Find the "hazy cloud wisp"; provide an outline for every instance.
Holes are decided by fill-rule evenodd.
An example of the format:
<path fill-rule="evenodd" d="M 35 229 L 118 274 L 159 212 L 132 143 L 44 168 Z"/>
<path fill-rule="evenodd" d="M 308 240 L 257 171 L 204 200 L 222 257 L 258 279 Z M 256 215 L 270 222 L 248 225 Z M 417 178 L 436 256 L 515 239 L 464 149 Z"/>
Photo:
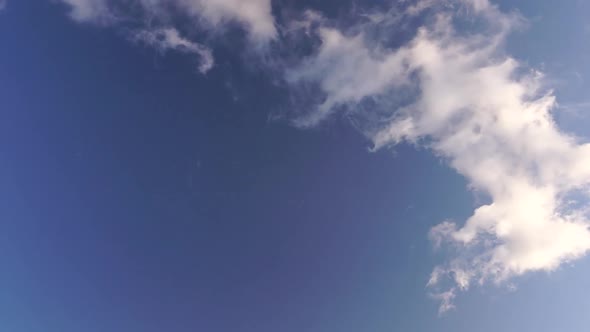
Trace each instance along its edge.
<path fill-rule="evenodd" d="M 79 22 L 90 23 L 112 23 L 117 18 L 121 19 L 126 16 L 130 16 L 135 20 L 139 16 L 149 14 L 146 18 L 138 18 L 153 21 L 155 17 L 164 20 L 171 16 L 185 16 L 192 19 L 196 26 L 209 25 L 215 29 L 226 23 L 234 21 L 242 25 L 248 32 L 252 40 L 263 43 L 275 38 L 277 34 L 270 0 L 133 0 L 129 1 L 113 0 L 60 0 L 70 7 L 69 17 Z M 181 10 L 170 10 L 170 5 L 176 5 Z M 122 6 L 127 10 L 120 10 Z"/>
<path fill-rule="evenodd" d="M 173 28 L 160 28 L 162 29 L 148 30 L 142 30 L 134 32 L 132 39 L 139 41 L 152 46 L 162 51 L 173 50 L 195 54 L 200 57 L 199 70 L 203 75 L 212 68 L 214 64 L 214 59 L 210 49 L 198 43 L 189 40 L 180 36 L 179 32 Z"/>
<path fill-rule="evenodd" d="M 60 0 L 69 7 L 69 15 L 75 22 L 107 26 L 116 26 L 120 25 L 135 31 L 135 36 L 131 39 L 140 40 L 155 47 L 161 51 L 171 49 L 200 55 L 201 61 L 199 72 L 204 73 L 212 68 L 214 61 L 211 50 L 202 44 L 185 37 L 180 37 L 179 30 L 186 30 L 175 26 L 177 18 L 187 19 L 192 24 L 188 28 L 206 33 L 221 30 L 230 23 L 234 22 L 243 27 L 247 34 L 251 45 L 256 48 L 265 48 L 271 41 L 277 37 L 277 33 L 270 0 L 132 0 L 128 1 L 114 0 Z"/>

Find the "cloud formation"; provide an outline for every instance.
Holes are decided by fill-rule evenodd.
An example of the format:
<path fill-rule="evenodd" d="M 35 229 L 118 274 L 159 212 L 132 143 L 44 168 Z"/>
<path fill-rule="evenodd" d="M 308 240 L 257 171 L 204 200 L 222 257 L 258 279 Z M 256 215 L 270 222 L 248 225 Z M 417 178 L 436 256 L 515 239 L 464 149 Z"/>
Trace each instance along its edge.
<path fill-rule="evenodd" d="M 320 27 L 317 32 L 322 43 L 315 55 L 305 60 L 297 67 L 288 71 L 286 80 L 292 84 L 304 81 L 317 82 L 326 96 L 324 101 L 312 112 L 295 120 L 296 125 L 303 127 L 315 126 L 331 114 L 339 105 L 347 103 L 357 103 L 369 96 L 382 93 L 386 90 L 394 88 L 407 80 L 403 75 L 406 71 L 406 56 L 405 51 L 387 53 L 368 49 L 364 43 L 362 34 L 349 37 L 345 36 L 337 29 L 325 27 Z"/>
<path fill-rule="evenodd" d="M 232 22 L 236 22 L 244 27 L 248 32 L 251 39 L 257 42 L 266 42 L 274 38 L 277 34 L 270 0 L 132 0 L 128 1 L 114 0 L 60 0 L 70 7 L 69 16 L 76 21 L 83 23 L 91 23 L 108 24 L 128 19 L 132 20 L 141 19 L 152 22 L 156 20 L 164 21 L 173 16 L 179 16 L 191 19 L 202 28 L 219 29 L 222 25 Z"/>
<path fill-rule="evenodd" d="M 556 106 L 554 93 L 543 88 L 543 75 L 505 54 L 503 44 L 508 34 L 524 22 L 517 14 L 504 13 L 486 0 L 426 0 L 398 2 L 390 10 L 358 13 L 352 23 L 330 21 L 315 11 L 306 11 L 297 19 L 288 20 L 277 30 L 270 0 L 170 0 L 180 11 L 171 10 L 160 0 L 136 0 L 146 17 L 158 19 L 136 31 L 134 38 L 161 50 L 176 50 L 199 55 L 201 60 L 199 70 L 205 74 L 213 65 L 213 56 L 208 48 L 181 35 L 169 16 L 198 17 L 213 30 L 232 22 L 243 26 L 253 44 L 275 42 L 278 48 L 289 52 L 276 52 L 271 71 L 279 72 L 292 94 L 304 99 L 305 110 L 295 110 L 294 125 L 304 128 L 315 127 L 341 111 L 363 120 L 360 129 L 373 141 L 375 150 L 405 142 L 428 147 L 469 181 L 471 189 L 489 197 L 489 203 L 479 206 L 466 221 L 445 221 L 432 228 L 429 235 L 435 247 L 450 251 L 448 262 L 434 268 L 429 283 L 441 304 L 440 313 L 452 309 L 457 292 L 467 290 L 472 284 L 501 283 L 530 271 L 551 271 L 586 254 L 590 248 L 589 211 L 583 204 L 590 193 L 590 145 L 561 131 L 553 121 L 552 111 Z M 70 16 L 76 21 L 114 24 L 124 16 L 112 0 L 61 0 L 71 6 Z M 300 42 L 311 48 L 310 53 L 299 59 L 293 41 Z M 406 39 L 391 40 L 397 31 L 402 31 Z"/>
<path fill-rule="evenodd" d="M 133 39 L 137 41 L 143 42 L 163 52 L 170 50 L 196 54 L 200 57 L 199 71 L 204 74 L 212 68 L 214 64 L 214 61 L 212 53 L 210 49 L 200 44 L 181 37 L 178 31 L 174 28 L 159 28 L 161 29 L 149 30 L 144 30 L 136 31 L 132 36 Z"/>
<path fill-rule="evenodd" d="M 127 1 L 115 0 L 60 0 L 68 6 L 70 18 L 77 22 L 102 26 L 121 26 L 136 31 L 131 39 L 143 41 L 161 51 L 170 50 L 175 50 L 198 55 L 201 59 L 199 70 L 202 74 L 212 68 L 214 61 L 211 50 L 202 44 L 185 37 L 181 37 L 176 23 L 180 20 L 191 22 L 188 27 L 184 26 L 184 30 L 189 30 L 212 33 L 225 29 L 228 25 L 236 24 L 242 27 L 246 32 L 251 45 L 257 48 L 264 48 L 271 41 L 277 37 L 277 33 L 270 0 L 131 0 Z M 0 1 L 0 9 L 3 2 Z"/>
<path fill-rule="evenodd" d="M 264 42 L 275 38 L 277 34 L 270 0 L 174 0 L 181 6 L 193 17 L 201 17 L 216 28 L 230 21 L 234 21 L 244 25 L 248 32 L 250 37 L 258 42 Z"/>
<path fill-rule="evenodd" d="M 304 127 L 316 125 L 341 108 L 358 115 L 358 110 L 377 114 L 365 129 L 377 149 L 406 141 L 428 147 L 468 180 L 473 190 L 486 194 L 491 202 L 477 208 L 471 217 L 463 223 L 446 221 L 432 228 L 430 236 L 436 246 L 446 245 L 453 254 L 448 263 L 434 269 L 429 285 L 436 288 L 450 278 L 452 285 L 434 296 L 441 301 L 440 312 L 450 310 L 457 290 L 467 290 L 472 283 L 500 283 L 530 271 L 550 271 L 587 253 L 590 248 L 590 237 L 588 211 L 579 201 L 587 199 L 590 180 L 590 144 L 582 144 L 574 137 L 559 131 L 550 114 L 556 103 L 552 91 L 542 91 L 542 74 L 520 66 L 517 60 L 503 54 L 502 43 L 507 33 L 521 21 L 517 16 L 502 13 L 486 1 L 462 1 L 463 10 L 486 24 L 485 28 L 470 34 L 460 33 L 453 28 L 459 11 L 437 10 L 434 24 L 420 27 L 412 40 L 403 46 L 391 49 L 367 39 L 365 31 L 347 36 L 336 29 L 321 27 L 317 33 L 322 43 L 317 52 L 287 74 L 289 82 L 317 83 L 325 97 L 311 112 L 298 118 L 295 123 Z M 399 93 L 407 94 L 414 90 L 415 96 L 401 105 Z M 362 106 L 367 100 L 371 102 L 371 109 Z M 427 5 L 413 5 L 422 11 Z"/>
<path fill-rule="evenodd" d="M 114 17 L 110 9 L 109 8 L 107 0 L 61 0 L 70 7 L 69 16 L 74 20 L 80 23 L 87 23 L 106 24 L 113 21 Z"/>

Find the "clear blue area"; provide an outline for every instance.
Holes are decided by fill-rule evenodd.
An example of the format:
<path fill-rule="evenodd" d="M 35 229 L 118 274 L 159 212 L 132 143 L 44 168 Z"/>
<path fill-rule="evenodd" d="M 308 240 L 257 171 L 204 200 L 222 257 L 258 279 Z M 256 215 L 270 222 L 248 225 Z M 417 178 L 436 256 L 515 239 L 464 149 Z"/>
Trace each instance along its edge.
<path fill-rule="evenodd" d="M 427 238 L 429 228 L 447 218 L 463 220 L 476 204 L 463 179 L 426 151 L 403 145 L 392 151 L 368 152 L 369 143 L 344 121 L 336 121 L 318 130 L 300 131 L 280 122 L 268 122 L 268 115 L 279 105 L 280 93 L 261 75 L 243 68 L 243 63 L 230 54 L 216 54 L 219 65 L 205 77 L 192 70 L 195 61 L 178 54 L 157 55 L 153 50 L 128 43 L 117 31 L 80 25 L 65 18 L 64 8 L 49 1 L 11 0 L 0 16 L 0 331 L 13 332 L 195 332 L 287 332 L 496 331 L 581 332 L 590 327 L 589 262 L 586 258 L 549 275 L 540 273 L 517 280 L 517 292 L 487 286 L 459 295 L 456 310 L 441 318 L 425 286 L 432 268 L 443 259 L 433 252 Z M 513 51 L 533 64 L 559 62 L 589 78 L 588 35 L 576 26 L 587 21 L 588 5 L 576 1 L 511 4 L 529 17 L 544 16 L 542 21 L 533 20 L 531 29 L 514 38 Z M 558 91 L 574 102 L 585 99 L 588 83 L 565 84 Z M 579 121 L 572 121 L 573 130 L 584 130 Z"/>

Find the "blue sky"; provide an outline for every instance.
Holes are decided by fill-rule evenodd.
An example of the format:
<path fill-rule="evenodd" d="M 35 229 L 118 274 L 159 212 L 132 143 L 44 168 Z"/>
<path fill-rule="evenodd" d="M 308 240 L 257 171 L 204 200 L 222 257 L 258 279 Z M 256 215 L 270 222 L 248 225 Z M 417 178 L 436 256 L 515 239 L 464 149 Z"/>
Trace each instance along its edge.
<path fill-rule="evenodd" d="M 588 98 L 589 4 L 582 1 L 526 1 L 491 3 L 473 0 L 382 2 L 227 0 L 114 1 L 92 0 L 27 1 L 8 0 L 0 12 L 0 115 L 0 220 L 0 330 L 14 332 L 183 331 L 352 331 L 583 331 L 590 323 L 586 290 L 590 271 L 587 196 L 590 173 Z"/>

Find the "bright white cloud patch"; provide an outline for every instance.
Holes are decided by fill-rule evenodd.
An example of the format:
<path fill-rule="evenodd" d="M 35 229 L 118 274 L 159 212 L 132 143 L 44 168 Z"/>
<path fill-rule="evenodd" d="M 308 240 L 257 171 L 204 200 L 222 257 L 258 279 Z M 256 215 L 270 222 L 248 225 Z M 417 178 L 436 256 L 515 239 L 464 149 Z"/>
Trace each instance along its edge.
<path fill-rule="evenodd" d="M 204 74 L 212 68 L 214 64 L 214 60 L 210 49 L 200 44 L 191 41 L 180 36 L 179 32 L 173 28 L 161 28 L 163 29 L 149 30 L 144 30 L 136 32 L 132 37 L 136 40 L 141 41 L 162 51 L 171 50 L 196 54 L 200 57 L 199 71 Z"/>
<path fill-rule="evenodd" d="M 455 253 L 448 263 L 434 269 L 429 286 L 438 287 L 444 279 L 451 279 L 452 286 L 434 296 L 441 301 L 440 312 L 453 308 L 452 302 L 457 290 L 466 290 L 473 282 L 482 283 L 489 281 L 498 283 L 530 271 L 550 271 L 564 263 L 583 256 L 590 249 L 589 212 L 571 201 L 576 195 L 587 194 L 590 181 L 590 144 L 580 144 L 575 138 L 560 131 L 552 120 L 551 111 L 555 106 L 555 98 L 550 91 L 540 91 L 542 77 L 539 73 L 522 68 L 516 60 L 501 54 L 501 44 L 510 27 L 517 23 L 516 17 L 503 14 L 485 1 L 465 1 L 470 11 L 488 25 L 485 31 L 469 35 L 457 33 L 453 27 L 454 14 L 444 10 L 437 14 L 437 23 L 420 29 L 413 40 L 399 48 L 391 49 L 367 39 L 362 32 L 349 35 L 334 29 L 320 28 L 317 34 L 323 43 L 316 53 L 291 71 L 287 76 L 290 83 L 316 82 L 325 94 L 325 98 L 312 113 L 302 116 L 296 123 L 303 126 L 315 125 L 341 106 L 354 110 L 364 100 L 370 99 L 381 113 L 386 106 L 391 108 L 387 116 L 371 122 L 367 131 L 377 149 L 404 141 L 426 144 L 468 180 L 473 189 L 489 195 L 491 203 L 478 207 L 465 223 L 445 222 L 431 229 L 431 237 L 436 245 L 448 245 Z M 394 104 L 403 86 L 416 91 L 416 96 L 411 102 L 401 105 Z"/>

